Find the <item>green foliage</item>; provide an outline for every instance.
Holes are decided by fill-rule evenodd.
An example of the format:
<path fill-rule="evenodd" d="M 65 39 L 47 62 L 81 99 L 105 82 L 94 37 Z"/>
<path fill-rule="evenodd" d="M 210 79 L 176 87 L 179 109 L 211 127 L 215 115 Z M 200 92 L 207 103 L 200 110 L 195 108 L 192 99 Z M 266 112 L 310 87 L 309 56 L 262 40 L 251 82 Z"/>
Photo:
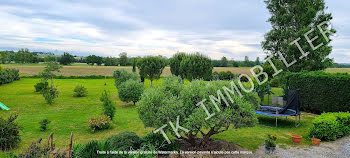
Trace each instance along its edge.
<path fill-rule="evenodd" d="M 236 74 L 235 74 L 230 71 L 221 71 L 219 72 L 213 72 L 212 76 L 212 80 L 231 80 L 238 79 L 236 78 L 240 75 Z"/>
<path fill-rule="evenodd" d="M 45 100 L 48 104 L 52 104 L 55 98 L 57 98 L 59 94 L 59 92 L 56 88 L 52 87 L 50 87 L 48 88 L 43 90 L 42 93 Z"/>
<path fill-rule="evenodd" d="M 12 69 L 6 68 L 4 69 L 0 69 L 0 85 L 10 83 L 16 80 L 19 80 L 20 79 L 19 74 L 19 70 L 17 69 Z"/>
<path fill-rule="evenodd" d="M 180 64 L 180 76 L 182 76 L 187 79 L 191 81 L 191 80 L 196 79 L 211 80 L 212 76 L 212 71 L 213 67 L 210 59 L 207 57 L 203 55 L 196 53 L 198 54 L 193 54 L 189 55 L 182 60 Z"/>
<path fill-rule="evenodd" d="M 110 120 L 113 120 L 115 112 L 115 107 L 112 101 L 109 96 L 108 92 L 105 89 L 100 98 L 101 103 L 102 101 L 103 103 L 104 110 L 103 114 L 108 116 L 112 119 Z"/>
<path fill-rule="evenodd" d="M 106 129 L 109 129 L 111 125 L 112 122 L 110 117 L 106 115 L 101 115 L 99 116 L 90 118 L 88 121 L 88 126 L 92 134 L 93 132 L 94 134 L 94 132 Z"/>
<path fill-rule="evenodd" d="M 335 140 L 338 138 L 348 135 L 350 135 L 350 113 L 348 112 L 341 112 L 337 113 L 324 113 L 318 116 L 312 121 L 313 125 L 309 132 L 309 137 L 312 138 L 316 138 L 324 140 Z"/>
<path fill-rule="evenodd" d="M 118 93 L 120 100 L 125 101 L 123 102 L 128 102 L 132 101 L 134 104 L 139 101 L 144 90 L 144 86 L 141 82 L 133 80 L 128 80 L 124 82 L 118 87 Z"/>
<path fill-rule="evenodd" d="M 172 75 L 170 76 L 166 76 L 163 78 L 162 85 L 160 88 L 164 93 L 170 92 L 171 95 L 175 96 L 179 96 L 181 91 L 182 90 L 184 85 L 182 80 L 181 77 Z"/>
<path fill-rule="evenodd" d="M 163 70 L 165 66 L 165 62 L 164 58 L 160 57 L 159 57 L 150 56 L 146 57 L 138 59 L 137 64 L 137 66 L 139 70 L 140 75 L 151 80 L 151 87 L 153 84 L 153 80 L 155 79 L 159 79 L 160 75 L 161 75 Z"/>
<path fill-rule="evenodd" d="M 163 85 L 145 91 L 139 103 L 138 111 L 140 119 L 141 119 L 146 127 L 159 128 L 170 121 L 175 122 L 179 115 L 181 126 L 189 130 L 194 135 L 190 136 L 182 131 L 178 131 L 184 136 L 184 139 L 190 143 L 195 143 L 190 139 L 196 136 L 196 134 L 203 132 L 203 145 L 213 135 L 227 130 L 230 125 L 234 128 L 248 127 L 253 126 L 258 122 L 254 110 L 254 105 L 246 100 L 235 95 L 230 95 L 233 101 L 232 103 L 226 96 L 229 106 L 228 106 L 222 101 L 217 104 L 220 109 L 219 113 L 209 98 L 210 94 L 217 98 L 217 90 L 221 89 L 223 86 L 230 87 L 229 82 L 215 81 L 209 83 L 204 81 L 193 81 L 189 84 L 186 84 L 181 91 L 179 96 L 174 96 L 169 92 L 164 91 Z M 203 108 L 195 106 L 198 103 L 206 98 L 205 104 L 210 114 L 214 113 L 216 114 L 206 121 L 207 115 Z M 165 128 L 164 131 L 170 131 L 172 128 Z"/>
<path fill-rule="evenodd" d="M 152 145 L 156 151 L 179 151 L 179 145 L 177 141 L 172 140 L 170 145 L 168 143 L 162 134 L 158 133 L 150 132 L 152 133 L 148 133 L 143 139 L 144 140 L 143 144 L 146 145 Z"/>
<path fill-rule="evenodd" d="M 18 145 L 18 144 L 21 140 L 19 133 L 22 129 L 16 122 L 14 122 L 17 118 L 19 116 L 15 115 L 11 115 L 6 121 L 4 118 L 0 118 L 0 151 L 3 151 L 12 149 Z"/>
<path fill-rule="evenodd" d="M 288 71 L 297 72 L 304 70 L 311 71 L 322 70 L 332 65 L 332 60 L 327 57 L 332 52 L 332 48 L 323 36 L 317 26 L 323 22 L 328 21 L 332 19 L 332 14 L 324 12 L 326 8 L 324 0 L 305 0 L 301 1 L 281 0 L 266 0 L 265 2 L 271 15 L 268 21 L 272 24 L 272 29 L 265 35 L 265 39 L 262 43 L 263 49 L 269 54 L 276 56 L 278 56 L 278 52 L 281 52 L 288 62 L 296 60 L 295 64 L 287 69 Z M 318 44 L 323 43 L 323 45 L 317 49 L 313 49 L 309 44 L 303 35 L 312 29 L 315 29 L 307 36 L 311 39 L 316 36 L 319 37 L 312 43 L 316 47 Z M 290 43 L 300 37 L 299 43 L 304 52 L 309 52 L 309 55 L 305 58 L 299 59 L 301 54 L 296 45 L 290 45 Z M 328 39 L 335 31 L 334 29 L 330 29 L 331 33 L 325 33 Z M 326 30 L 327 29 L 326 24 L 321 29 Z"/>
<path fill-rule="evenodd" d="M 314 72 L 310 72 L 290 73 L 285 74 L 281 81 L 282 81 L 284 90 L 288 88 L 291 89 L 299 89 L 301 101 L 301 109 L 305 111 L 319 114 L 323 112 L 342 112 L 350 111 L 350 103 L 348 98 L 350 98 L 350 75 L 345 73 L 344 74 L 338 73 L 336 74 L 328 73 L 321 71 Z"/>
<path fill-rule="evenodd" d="M 35 54 L 30 52 L 27 48 L 23 49 L 19 49 L 17 53 L 16 51 L 14 54 L 14 58 L 13 60 L 17 63 L 35 63 L 39 62 L 38 55 Z"/>
<path fill-rule="evenodd" d="M 173 57 L 169 59 L 169 62 L 171 73 L 176 76 L 181 76 L 183 79 L 184 77 L 183 75 L 182 77 L 180 66 L 181 61 L 187 56 L 185 53 L 176 53 Z"/>
<path fill-rule="evenodd" d="M 73 96 L 76 97 L 86 97 L 88 93 L 87 88 L 86 88 L 82 85 L 77 85 L 74 90 L 74 92 Z"/>
<path fill-rule="evenodd" d="M 47 125 L 52 121 L 47 120 L 49 119 L 45 119 L 39 122 L 40 126 L 40 131 L 46 131 L 47 129 Z"/>
<path fill-rule="evenodd" d="M 38 82 L 38 83 L 34 85 L 35 91 L 36 92 L 41 92 L 47 89 L 48 87 L 48 82 L 46 81 L 40 81 L 42 82 Z"/>
<path fill-rule="evenodd" d="M 276 147 L 276 143 L 277 137 L 274 135 L 269 134 L 268 133 L 267 138 L 265 141 L 265 146 L 268 147 Z"/>
<path fill-rule="evenodd" d="M 132 67 L 132 72 L 136 72 L 137 59 L 135 58 L 133 58 Z"/>
<path fill-rule="evenodd" d="M 116 69 L 114 72 L 114 76 L 113 74 L 115 81 L 115 85 L 118 87 L 121 83 L 126 81 L 130 79 L 135 80 L 139 80 L 139 78 L 137 74 L 133 72 L 128 71 L 123 69 Z"/>
<path fill-rule="evenodd" d="M 103 144 L 95 140 L 88 142 L 86 145 L 82 146 L 83 145 L 75 146 L 73 153 L 74 157 L 79 158 L 96 158 L 100 156 L 100 155 L 97 154 L 97 150 L 103 151 L 104 149 Z"/>
<path fill-rule="evenodd" d="M 64 53 L 61 57 L 59 63 L 60 61 L 60 64 L 64 65 L 68 65 L 74 62 L 74 57 L 70 54 L 66 52 L 64 52 Z"/>
<path fill-rule="evenodd" d="M 117 58 L 110 57 L 106 57 L 108 58 L 105 58 L 105 62 L 104 66 L 118 66 L 119 62 Z"/>
<path fill-rule="evenodd" d="M 26 149 L 24 153 L 18 155 L 19 158 L 36 158 L 45 157 L 49 157 L 50 151 L 49 153 L 50 149 L 47 145 L 41 145 L 42 140 L 41 137 L 38 141 L 34 142 Z"/>
<path fill-rule="evenodd" d="M 110 136 L 106 141 L 105 144 L 105 148 L 109 150 L 124 151 L 135 150 L 140 148 L 141 144 L 143 141 L 137 134 L 133 132 L 126 131 L 115 135 Z"/>
<path fill-rule="evenodd" d="M 120 67 L 121 66 L 127 66 L 128 62 L 128 60 L 127 53 L 125 52 L 123 52 L 119 54 Z"/>
<path fill-rule="evenodd" d="M 86 57 L 86 60 L 87 64 L 92 65 L 96 64 L 95 63 L 100 66 L 103 62 L 103 58 L 99 56 L 94 55 L 90 55 Z"/>

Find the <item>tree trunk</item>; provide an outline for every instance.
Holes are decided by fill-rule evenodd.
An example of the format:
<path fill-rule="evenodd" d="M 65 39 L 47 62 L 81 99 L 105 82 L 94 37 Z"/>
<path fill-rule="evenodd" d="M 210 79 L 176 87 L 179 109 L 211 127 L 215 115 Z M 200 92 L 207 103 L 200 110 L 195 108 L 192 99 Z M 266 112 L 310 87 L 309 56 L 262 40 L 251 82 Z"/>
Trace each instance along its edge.
<path fill-rule="evenodd" d="M 153 87 L 153 80 L 151 78 L 151 87 Z"/>
<path fill-rule="evenodd" d="M 51 88 L 53 88 L 53 77 L 51 77 Z"/>

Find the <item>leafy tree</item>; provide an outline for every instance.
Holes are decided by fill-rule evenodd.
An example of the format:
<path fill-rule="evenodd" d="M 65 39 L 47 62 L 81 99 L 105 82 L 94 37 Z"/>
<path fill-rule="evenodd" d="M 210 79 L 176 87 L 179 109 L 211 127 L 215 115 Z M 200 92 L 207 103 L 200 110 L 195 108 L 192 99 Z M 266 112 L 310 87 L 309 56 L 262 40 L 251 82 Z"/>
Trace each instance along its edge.
<path fill-rule="evenodd" d="M 125 102 L 130 102 L 131 100 L 134 104 L 139 101 L 143 92 L 144 88 L 143 84 L 139 81 L 133 80 L 128 80 L 124 82 L 118 87 L 118 94 L 120 99 Z"/>
<path fill-rule="evenodd" d="M 12 149 L 18 145 L 21 140 L 20 136 L 20 132 L 23 128 L 16 123 L 15 120 L 17 119 L 18 115 L 12 115 L 7 119 L 3 119 L 5 118 L 0 117 L 0 129 L 1 127 L 0 134 L 0 151 L 6 151 Z"/>
<path fill-rule="evenodd" d="M 106 59 L 105 57 L 105 64 L 103 65 L 108 66 L 117 66 L 118 64 L 118 59 L 116 58 L 111 57 L 107 57 Z"/>
<path fill-rule="evenodd" d="M 180 64 L 180 74 L 189 80 L 198 79 L 210 80 L 211 78 L 212 71 L 213 67 L 210 59 L 207 57 L 197 53 L 198 54 L 193 54 L 189 55 L 182 60 Z"/>
<path fill-rule="evenodd" d="M 257 57 L 255 63 L 255 65 L 260 65 L 260 61 L 259 57 Z"/>
<path fill-rule="evenodd" d="M 119 85 L 126 81 L 130 79 L 135 80 L 139 80 L 139 78 L 137 74 L 133 72 L 128 71 L 124 69 L 116 69 L 114 72 L 113 77 L 114 75 L 115 83 L 116 87 L 118 88 Z"/>
<path fill-rule="evenodd" d="M 65 53 L 61 56 L 60 60 L 60 64 L 64 65 L 68 65 L 74 62 L 74 57 L 70 54 L 66 52 L 63 52 Z"/>
<path fill-rule="evenodd" d="M 8 52 L 6 51 L 0 51 L 0 62 L 3 64 L 7 63 L 5 62 L 8 61 Z"/>
<path fill-rule="evenodd" d="M 45 82 L 49 80 L 51 80 L 51 87 L 53 87 L 53 79 L 56 75 L 55 76 L 54 72 L 60 72 L 60 69 L 63 67 L 58 64 L 60 63 L 54 62 L 50 61 L 52 62 L 47 62 L 45 63 L 46 67 L 44 68 L 42 72 L 39 73 L 39 76 L 41 76 Z"/>
<path fill-rule="evenodd" d="M 262 48 L 268 53 L 266 54 L 277 56 L 279 51 L 290 64 L 293 60 L 297 61 L 290 67 L 285 69 L 288 71 L 297 72 L 304 70 L 311 71 L 324 69 L 332 64 L 332 60 L 327 57 L 332 52 L 332 48 L 329 44 L 329 37 L 336 31 L 334 29 L 328 30 L 332 33 L 326 32 L 325 35 L 328 39 L 325 39 L 317 26 L 322 23 L 332 19 L 332 14 L 324 12 L 326 8 L 324 0 L 300 0 L 296 1 L 288 0 L 266 0 L 265 2 L 269 11 L 272 16 L 267 20 L 272 24 L 272 28 L 269 32 L 265 34 L 265 39 L 262 43 Z M 323 45 L 316 49 L 313 49 L 307 41 L 304 35 L 311 30 L 312 32 L 306 36 L 311 39 L 317 36 L 319 37 L 312 42 L 315 47 L 322 43 Z M 309 52 L 308 57 L 300 58 L 302 55 L 295 43 L 291 43 L 296 40 L 304 52 Z M 321 27 L 324 32 L 327 30 L 327 25 L 322 25 Z"/>
<path fill-rule="evenodd" d="M 222 57 L 220 63 L 221 61 L 221 67 L 227 67 L 228 65 L 228 61 L 226 57 L 224 56 Z"/>
<path fill-rule="evenodd" d="M 171 58 L 169 59 L 170 69 L 172 74 L 176 76 L 181 76 L 183 78 L 185 77 L 182 75 L 181 74 L 180 64 L 183 59 L 187 56 L 185 53 L 178 53 L 176 54 Z"/>
<path fill-rule="evenodd" d="M 132 67 L 133 65 L 132 70 L 134 72 L 136 72 L 137 59 L 135 58 L 133 58 L 133 60 Z"/>
<path fill-rule="evenodd" d="M 137 64 L 138 68 L 140 72 L 140 75 L 150 79 L 151 81 L 151 88 L 153 85 L 153 81 L 154 79 L 158 79 L 162 73 L 163 70 L 165 66 L 165 62 L 164 58 L 158 57 L 157 57 L 150 56 L 146 57 L 138 59 Z"/>
<path fill-rule="evenodd" d="M 123 52 L 119 54 L 120 60 L 119 58 L 120 64 L 120 66 L 126 66 L 128 62 L 128 60 L 127 53 L 125 52 Z"/>
<path fill-rule="evenodd" d="M 244 98 L 253 95 L 252 93 L 245 93 L 243 99 L 236 95 L 228 94 L 232 100 L 227 99 L 229 105 L 226 105 L 224 101 L 218 102 L 216 100 L 216 104 L 221 111 L 216 110 L 214 103 L 210 99 L 210 95 L 214 95 L 216 97 L 217 91 L 223 87 L 223 86 L 230 87 L 229 83 L 221 81 L 210 82 L 210 83 L 203 81 L 193 81 L 188 84 L 184 84 L 179 96 L 172 95 L 169 88 L 162 88 L 163 85 L 148 89 L 144 93 L 139 103 L 138 111 L 140 119 L 141 119 L 146 127 L 159 128 L 168 123 L 168 127 L 163 128 L 164 132 L 178 138 L 183 139 L 194 146 L 206 146 L 211 137 L 216 134 L 226 131 L 230 126 L 235 129 L 253 126 L 258 122 L 254 111 L 255 105 Z M 179 128 L 178 131 L 178 136 L 173 130 L 173 128 L 169 127 L 169 121 L 173 122 L 173 127 L 176 124 L 188 130 L 188 132 Z M 203 103 L 210 114 L 216 113 L 208 118 L 207 114 L 202 106 L 198 107 L 196 105 L 206 99 Z M 202 137 L 202 138 L 198 145 L 197 137 L 199 133 Z M 178 119 L 180 123 L 176 123 Z"/>
<path fill-rule="evenodd" d="M 86 60 L 87 64 L 92 65 L 96 64 L 95 63 L 96 57 L 95 55 L 90 55 L 86 57 Z"/>

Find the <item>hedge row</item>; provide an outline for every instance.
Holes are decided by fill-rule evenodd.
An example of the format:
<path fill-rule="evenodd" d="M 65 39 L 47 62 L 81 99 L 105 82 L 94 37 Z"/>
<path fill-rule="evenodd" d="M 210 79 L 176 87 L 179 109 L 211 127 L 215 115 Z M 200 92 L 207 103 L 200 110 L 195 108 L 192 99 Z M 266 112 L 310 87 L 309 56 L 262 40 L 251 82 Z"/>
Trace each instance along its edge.
<path fill-rule="evenodd" d="M 310 130 L 309 135 L 310 138 L 316 138 L 324 140 L 335 140 L 338 138 L 348 135 L 350 135 L 350 113 L 348 112 L 341 112 L 337 113 L 324 113 L 320 115 L 313 120 L 313 126 Z"/>
<path fill-rule="evenodd" d="M 346 73 L 328 73 L 321 71 L 317 71 L 313 72 L 286 73 L 283 77 L 283 88 L 294 89 L 299 89 L 301 102 L 301 110 L 314 113 L 319 114 L 323 112 L 345 112 L 350 111 L 350 75 Z"/>
<path fill-rule="evenodd" d="M 15 69 L 12 69 L 6 68 L 4 69 L 0 69 L 0 85 L 10 83 L 16 80 L 19 80 L 20 79 L 19 74 L 19 70 Z"/>
<path fill-rule="evenodd" d="M 212 75 L 212 80 L 232 80 L 236 79 L 239 75 L 240 74 L 235 74 L 230 71 L 224 72 L 226 71 L 222 71 L 218 72 L 213 72 Z"/>

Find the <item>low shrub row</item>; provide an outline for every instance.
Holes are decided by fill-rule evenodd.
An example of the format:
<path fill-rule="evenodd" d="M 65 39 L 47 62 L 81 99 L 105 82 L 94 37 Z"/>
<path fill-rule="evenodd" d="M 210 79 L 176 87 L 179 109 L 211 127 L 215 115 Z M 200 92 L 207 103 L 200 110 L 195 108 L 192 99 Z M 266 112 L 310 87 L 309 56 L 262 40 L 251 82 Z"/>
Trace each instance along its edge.
<path fill-rule="evenodd" d="M 338 138 L 348 135 L 350 135 L 350 113 L 348 112 L 340 112 L 336 113 L 324 113 L 316 117 L 313 121 L 313 126 L 310 130 L 309 135 L 310 138 L 316 138 L 324 140 L 335 140 Z"/>
<path fill-rule="evenodd" d="M 10 83 L 16 80 L 19 80 L 20 79 L 19 74 L 19 70 L 15 69 L 8 69 L 10 68 L 1 69 L 1 66 L 0 69 L 0 85 Z"/>
<path fill-rule="evenodd" d="M 314 72 L 307 72 L 291 73 L 287 73 L 281 78 L 284 89 L 299 89 L 300 95 L 301 105 L 301 109 L 304 111 L 319 114 L 323 112 L 345 112 L 350 111 L 350 104 L 349 100 L 350 96 L 350 75 L 346 73 L 328 73 L 321 71 Z"/>
<path fill-rule="evenodd" d="M 218 72 L 213 72 L 212 75 L 212 80 L 233 80 L 237 78 L 238 78 L 239 74 L 235 74 L 230 71 L 222 71 Z"/>
<path fill-rule="evenodd" d="M 125 154 L 111 155 L 98 155 L 96 150 L 103 151 L 179 151 L 179 144 L 173 140 L 171 144 L 168 144 L 167 142 L 161 134 L 157 133 L 156 134 L 152 132 L 144 137 L 140 137 L 134 132 L 125 131 L 111 136 L 105 141 L 97 141 L 95 140 L 90 142 L 85 145 L 79 144 L 74 145 L 73 150 L 73 158 L 84 157 L 129 157 L 130 155 L 126 153 Z M 152 158 L 157 155 L 148 154 L 146 155 L 142 155 L 142 157 L 147 157 Z"/>

